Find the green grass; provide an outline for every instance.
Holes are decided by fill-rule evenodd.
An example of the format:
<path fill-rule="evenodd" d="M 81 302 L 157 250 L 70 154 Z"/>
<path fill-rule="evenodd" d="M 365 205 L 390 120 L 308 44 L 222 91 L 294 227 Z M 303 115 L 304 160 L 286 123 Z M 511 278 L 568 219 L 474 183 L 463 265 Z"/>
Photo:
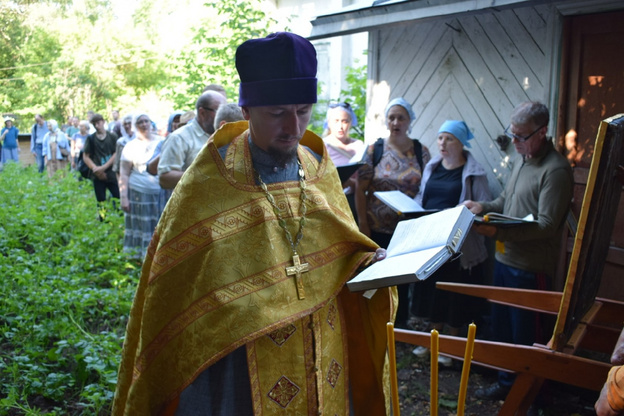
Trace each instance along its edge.
<path fill-rule="evenodd" d="M 127 318 L 140 272 L 140 264 L 122 252 L 123 216 L 110 205 L 103 207 L 104 221 L 99 221 L 92 186 L 89 181 L 79 182 L 73 175 L 57 176 L 51 180 L 31 167 L 23 168 L 15 164 L 8 164 L 0 174 L 0 313 L 0 415 L 95 415 L 108 414 L 116 383 L 117 371 Z"/>

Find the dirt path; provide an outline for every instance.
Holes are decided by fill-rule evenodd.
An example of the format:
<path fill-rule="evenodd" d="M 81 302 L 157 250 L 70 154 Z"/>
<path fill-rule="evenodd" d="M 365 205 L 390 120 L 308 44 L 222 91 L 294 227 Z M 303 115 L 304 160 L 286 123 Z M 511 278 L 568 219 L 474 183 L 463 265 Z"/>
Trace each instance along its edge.
<path fill-rule="evenodd" d="M 418 357 L 411 353 L 414 346 L 402 343 L 397 343 L 396 348 L 400 399 L 402 416 L 411 416 L 430 415 L 430 372 L 429 355 Z M 554 383 L 546 383 L 543 388 L 533 414 L 543 416 L 590 416 L 595 415 L 593 405 L 599 393 Z M 481 367 L 473 366 L 469 379 L 465 412 L 465 416 L 488 416 L 497 414 L 503 402 L 477 399 L 474 394 L 478 388 L 489 385 L 496 381 L 496 374 L 491 370 Z M 454 416 L 457 412 L 457 398 L 461 373 L 462 362 L 453 361 L 453 367 L 447 368 L 440 367 L 439 376 L 439 416 Z"/>

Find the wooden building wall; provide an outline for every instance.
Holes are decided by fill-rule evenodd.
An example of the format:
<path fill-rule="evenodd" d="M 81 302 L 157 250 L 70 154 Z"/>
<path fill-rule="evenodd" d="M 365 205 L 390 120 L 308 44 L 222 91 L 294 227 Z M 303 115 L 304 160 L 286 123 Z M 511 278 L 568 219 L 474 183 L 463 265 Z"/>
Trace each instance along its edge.
<path fill-rule="evenodd" d="M 470 151 L 489 172 L 490 185 L 495 196 L 503 187 L 511 168 L 509 160 L 515 151 L 512 144 L 504 151 L 494 142 L 508 124 L 511 111 L 519 103 L 526 100 L 538 100 L 547 104 L 552 112 L 549 134 L 556 137 L 558 144 L 564 146 L 563 136 L 573 128 L 588 140 L 577 140 L 575 168 L 575 192 L 574 211 L 578 213 L 584 190 L 583 170 L 591 159 L 598 121 L 624 111 L 621 89 L 623 69 L 604 51 L 614 49 L 602 39 L 622 39 L 622 29 L 607 29 L 604 22 L 617 26 L 623 12 L 608 12 L 610 18 L 601 20 L 599 14 L 589 15 L 589 29 L 573 30 L 576 17 L 564 17 L 558 6 L 548 4 L 460 14 L 453 17 L 430 18 L 406 23 L 384 26 L 369 33 L 369 76 L 366 139 L 369 143 L 378 137 L 387 137 L 384 121 L 384 107 L 390 99 L 402 96 L 412 104 L 417 116 L 410 137 L 419 138 L 435 155 L 437 129 L 445 119 L 464 119 L 475 134 Z M 621 201 L 598 296 L 624 301 L 624 260 L 623 197 Z M 606 75 L 613 84 L 599 87 L 617 97 L 607 102 L 598 102 L 589 109 L 585 84 L 592 81 L 597 75 Z M 606 37 L 595 40 L 601 51 L 590 54 L 597 46 L 590 46 L 571 63 L 569 56 L 575 49 L 567 45 L 577 37 L 583 45 L 587 36 L 607 31 Z M 562 288 L 567 268 L 563 264 L 554 284 L 556 289 Z M 590 56 L 593 64 L 590 71 L 575 70 L 575 65 L 583 68 Z M 611 71 L 593 70 L 613 66 Z"/>
<path fill-rule="evenodd" d="M 453 18 L 443 18 L 387 27 L 370 32 L 368 111 L 366 125 L 367 142 L 387 134 L 384 125 L 384 107 L 390 99 L 401 96 L 413 105 L 417 118 L 410 136 L 420 139 L 433 153 L 437 153 L 436 139 L 439 126 L 447 119 L 464 119 L 475 134 L 471 151 L 490 173 L 490 183 L 494 193 L 498 195 L 510 170 L 509 156 L 515 151 L 511 145 L 503 152 L 495 141 L 508 124 L 510 113 L 517 104 L 526 100 L 539 100 L 550 104 L 553 88 L 551 80 L 556 70 L 552 61 L 555 32 L 559 27 L 551 6 L 539 6 L 494 12 L 490 11 Z"/>

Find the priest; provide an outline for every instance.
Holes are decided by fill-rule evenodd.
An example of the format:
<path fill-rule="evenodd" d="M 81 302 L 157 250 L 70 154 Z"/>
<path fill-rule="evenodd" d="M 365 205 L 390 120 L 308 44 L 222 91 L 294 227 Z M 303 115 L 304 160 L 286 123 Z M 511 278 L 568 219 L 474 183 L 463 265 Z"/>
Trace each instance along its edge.
<path fill-rule="evenodd" d="M 284 414 L 389 414 L 385 325 L 394 319 L 397 295 L 393 289 L 379 289 L 373 294 L 350 293 L 344 285 L 355 273 L 386 254 L 358 230 L 349 209 L 338 175 L 320 138 L 306 129 L 317 97 L 316 52 L 310 41 L 283 31 L 264 38 L 248 40 L 236 49 L 236 66 L 241 80 L 239 99 L 245 121 L 226 124 L 214 134 L 178 183 L 157 227 L 146 258 L 128 324 L 113 409 L 113 415 L 261 415 Z"/>

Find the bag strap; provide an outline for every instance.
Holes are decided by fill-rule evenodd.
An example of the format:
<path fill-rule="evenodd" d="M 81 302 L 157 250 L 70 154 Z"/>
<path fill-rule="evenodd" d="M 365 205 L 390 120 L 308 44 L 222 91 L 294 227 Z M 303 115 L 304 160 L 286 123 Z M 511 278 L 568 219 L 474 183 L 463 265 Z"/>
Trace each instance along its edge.
<path fill-rule="evenodd" d="M 420 166 L 421 170 L 424 170 L 422 154 L 422 144 L 417 140 L 413 139 L 414 151 L 415 155 Z"/>
<path fill-rule="evenodd" d="M 376 142 L 373 145 L 373 155 L 372 160 L 373 164 L 373 168 L 377 166 L 381 159 L 383 154 L 384 141 L 383 138 L 378 138 Z"/>

